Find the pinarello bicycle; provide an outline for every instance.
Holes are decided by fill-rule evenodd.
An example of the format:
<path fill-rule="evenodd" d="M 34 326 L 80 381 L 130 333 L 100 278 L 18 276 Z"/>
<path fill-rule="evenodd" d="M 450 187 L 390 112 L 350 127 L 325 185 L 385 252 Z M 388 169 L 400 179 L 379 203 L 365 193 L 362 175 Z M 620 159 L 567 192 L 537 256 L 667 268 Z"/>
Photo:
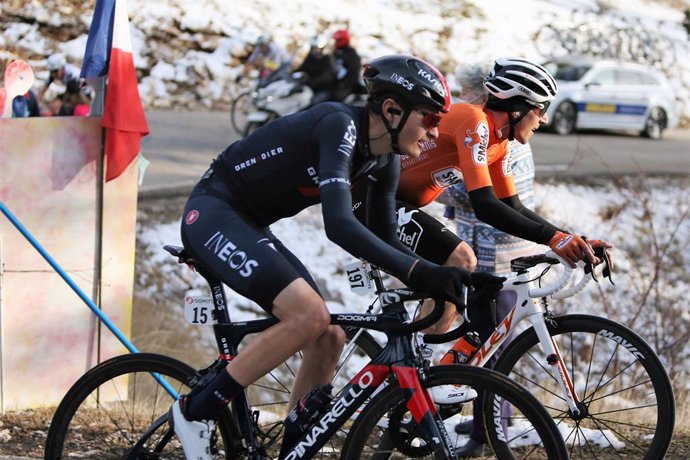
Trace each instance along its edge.
<path fill-rule="evenodd" d="M 567 451 L 553 419 L 527 390 L 498 372 L 470 366 L 428 366 L 428 362 L 415 354 L 411 334 L 434 324 L 444 312 L 444 302 L 437 301 L 433 313 L 420 320 L 411 322 L 404 303 L 419 303 L 424 296 L 406 289 L 393 289 L 380 292 L 381 314 L 331 314 L 331 323 L 351 328 L 375 330 L 385 334 L 387 341 L 378 354 L 349 381 L 282 458 L 416 458 L 454 459 L 458 438 L 451 429 L 461 419 L 471 415 L 471 404 L 435 405 L 429 391 L 436 385 L 467 386 L 491 396 L 494 410 L 486 412 L 486 425 L 500 424 L 501 406 L 510 405 L 514 419 L 530 437 L 530 442 L 517 445 L 506 441 L 507 435 L 499 430 L 489 433 L 489 442 L 499 459 L 530 458 L 564 459 Z M 62 400 L 52 420 L 46 441 L 46 459 L 58 459 L 77 455 L 81 458 L 176 459 L 185 457 L 170 424 L 168 409 L 176 397 L 203 385 L 224 368 L 228 361 L 240 352 L 240 343 L 248 335 L 262 331 L 277 323 L 275 318 L 231 323 L 223 285 L 180 248 L 165 246 L 181 262 L 192 265 L 209 283 L 213 300 L 214 331 L 220 356 L 210 367 L 200 371 L 167 356 L 148 353 L 123 355 L 98 364 L 77 381 Z M 218 456 L 235 459 L 275 459 L 280 449 L 286 406 L 269 401 L 259 387 L 267 384 L 271 377 L 235 398 L 219 418 L 214 443 Z"/>

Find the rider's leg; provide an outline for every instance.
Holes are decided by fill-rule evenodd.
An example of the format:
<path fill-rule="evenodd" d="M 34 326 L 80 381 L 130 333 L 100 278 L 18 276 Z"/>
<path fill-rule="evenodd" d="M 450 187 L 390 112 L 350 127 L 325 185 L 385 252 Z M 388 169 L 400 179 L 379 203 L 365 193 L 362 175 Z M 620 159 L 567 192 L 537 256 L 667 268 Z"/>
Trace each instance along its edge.
<path fill-rule="evenodd" d="M 321 351 L 325 365 L 308 367 L 301 380 L 303 387 L 309 388 L 317 383 L 325 383 L 330 381 L 344 340 L 333 339 L 338 333 L 329 330 L 330 316 L 322 298 L 304 279 L 298 278 L 292 282 L 278 294 L 273 303 L 273 313 L 280 322 L 255 336 L 226 367 L 224 372 L 216 377 L 201 391 L 191 397 L 185 415 L 192 419 L 215 419 L 224 404 L 230 401 L 246 387 L 266 374 L 297 352 L 316 340 L 324 347 Z M 312 352 L 311 359 L 317 358 Z"/>
<path fill-rule="evenodd" d="M 316 385 L 330 383 L 340 355 L 344 346 L 346 338 L 344 330 L 338 326 L 329 326 L 326 331 L 315 340 L 302 349 L 303 360 L 293 384 L 289 401 L 288 410 L 293 408 L 297 403 L 297 401 Z"/>
<path fill-rule="evenodd" d="M 329 313 L 323 300 L 316 291 L 312 289 L 306 281 L 300 278 L 294 281 L 278 294 L 274 301 L 272 313 L 279 319 L 279 323 L 254 337 L 228 365 L 226 369 L 241 385 L 247 386 L 257 380 L 326 332 L 330 323 Z M 325 356 L 332 350 L 324 350 Z"/>
<path fill-rule="evenodd" d="M 472 272 L 476 267 L 477 258 L 469 245 L 462 240 L 448 257 L 443 265 L 446 266 L 459 267 Z M 449 330 L 458 315 L 454 304 L 447 302 L 444 313 L 438 322 L 423 331 L 425 333 L 442 333 Z M 426 316 L 433 308 L 433 301 L 427 298 L 423 304 L 420 317 Z"/>

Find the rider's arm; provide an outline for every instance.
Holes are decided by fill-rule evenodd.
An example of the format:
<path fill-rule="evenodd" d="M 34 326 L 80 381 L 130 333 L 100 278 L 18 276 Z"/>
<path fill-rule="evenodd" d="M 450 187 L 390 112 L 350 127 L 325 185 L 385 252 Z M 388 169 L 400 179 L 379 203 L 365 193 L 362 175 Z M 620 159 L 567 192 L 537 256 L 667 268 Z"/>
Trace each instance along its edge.
<path fill-rule="evenodd" d="M 345 138 L 355 142 L 357 138 L 352 136 L 354 132 L 354 121 L 344 113 L 337 112 L 324 117 L 315 128 L 313 135 L 319 146 L 320 156 L 318 177 L 325 231 L 329 239 L 356 257 L 362 258 L 403 280 L 407 279 L 416 258 L 395 248 L 377 236 L 356 219 L 352 211 L 352 199 L 350 189 L 350 165 L 352 150 L 348 155 L 343 148 Z"/>
<path fill-rule="evenodd" d="M 542 219 L 534 220 L 496 197 L 492 186 L 488 186 L 469 191 L 468 193 L 473 210 L 478 219 L 506 233 L 528 240 L 547 245 L 556 232 L 557 228 Z"/>

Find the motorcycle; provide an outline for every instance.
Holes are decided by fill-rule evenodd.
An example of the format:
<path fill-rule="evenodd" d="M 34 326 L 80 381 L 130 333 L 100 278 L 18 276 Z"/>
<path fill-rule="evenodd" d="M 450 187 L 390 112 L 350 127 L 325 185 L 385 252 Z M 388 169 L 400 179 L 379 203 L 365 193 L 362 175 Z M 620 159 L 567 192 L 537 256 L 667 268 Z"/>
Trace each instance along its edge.
<path fill-rule="evenodd" d="M 256 89 L 251 95 L 251 108 L 247 116 L 243 136 L 247 136 L 260 127 L 279 117 L 299 111 L 309 107 L 314 93 L 303 81 L 302 76 L 298 73 L 294 73 L 287 78 L 274 81 L 261 88 Z"/>

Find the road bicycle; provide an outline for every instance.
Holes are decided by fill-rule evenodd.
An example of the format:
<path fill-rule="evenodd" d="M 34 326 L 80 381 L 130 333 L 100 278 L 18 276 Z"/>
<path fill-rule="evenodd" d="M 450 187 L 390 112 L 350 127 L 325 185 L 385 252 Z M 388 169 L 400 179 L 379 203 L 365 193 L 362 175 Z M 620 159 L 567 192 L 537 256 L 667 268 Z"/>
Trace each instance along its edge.
<path fill-rule="evenodd" d="M 491 396 L 485 398 L 486 424 L 500 425 L 501 410 L 507 405 L 511 409 L 515 423 L 525 435 L 522 443 L 507 443 L 507 434 L 500 429 L 489 433 L 489 443 L 499 459 L 530 458 L 567 459 L 566 448 L 552 418 L 528 391 L 498 372 L 469 366 L 449 366 L 431 367 L 413 351 L 412 334 L 433 324 L 443 315 L 444 302 L 437 301 L 432 314 L 412 323 L 404 302 L 420 302 L 425 296 L 405 289 L 389 289 L 378 294 L 383 313 L 331 314 L 331 323 L 359 330 L 369 329 L 382 332 L 388 340 L 376 356 L 350 380 L 282 458 L 403 458 L 416 457 L 442 459 L 454 458 L 459 438 L 447 430 L 471 413 L 471 404 L 434 404 L 429 390 L 439 385 L 470 387 Z M 46 460 L 76 456 L 80 458 L 128 458 L 139 459 L 162 458 L 183 458 L 183 452 L 169 423 L 168 409 L 174 398 L 204 384 L 224 368 L 228 361 L 239 352 L 239 344 L 248 335 L 262 331 L 277 323 L 275 317 L 243 322 L 231 322 L 223 285 L 180 248 L 165 246 L 181 262 L 192 265 L 209 283 L 213 300 L 214 330 L 220 356 L 209 368 L 198 371 L 177 360 L 159 354 L 139 353 L 116 357 L 94 367 L 76 382 L 63 399 L 53 416 L 46 442 Z M 248 391 L 235 398 L 219 418 L 214 444 L 219 455 L 234 459 L 273 459 L 279 450 L 286 411 L 278 412 L 275 403 L 270 401 L 252 403 Z"/>
<path fill-rule="evenodd" d="M 554 253 L 550 251 L 545 254 L 514 259 L 511 264 L 512 274 L 504 284 L 503 295 L 510 296 L 513 307 L 467 363 L 473 366 L 483 366 L 505 342 L 505 347 L 493 368 L 530 389 L 555 419 L 567 445 L 571 459 L 614 458 L 661 460 L 669 448 L 675 425 L 675 400 L 670 380 L 660 359 L 644 339 L 628 328 L 609 319 L 586 314 L 556 315 L 549 306 L 548 298 L 563 299 L 579 294 L 597 275 L 590 264 L 580 263 L 576 271 Z M 367 353 L 377 352 L 367 331 L 361 331 L 352 343 L 367 343 Z M 561 275 L 542 287 L 549 269 L 558 264 L 562 269 Z M 610 268 L 607 261 L 596 270 L 610 277 Z M 508 343 L 522 322 L 529 327 Z M 435 337 L 423 339 L 428 343 L 442 343 L 448 339 Z M 459 330 L 469 330 L 465 323 L 449 334 L 458 335 Z M 357 277 L 376 279 L 379 275 L 366 273 Z M 499 425 L 485 426 L 489 434 L 496 430 Z M 576 272 L 583 276 L 576 282 L 571 282 Z M 519 437 L 520 431 L 514 431 L 510 436 Z"/>

